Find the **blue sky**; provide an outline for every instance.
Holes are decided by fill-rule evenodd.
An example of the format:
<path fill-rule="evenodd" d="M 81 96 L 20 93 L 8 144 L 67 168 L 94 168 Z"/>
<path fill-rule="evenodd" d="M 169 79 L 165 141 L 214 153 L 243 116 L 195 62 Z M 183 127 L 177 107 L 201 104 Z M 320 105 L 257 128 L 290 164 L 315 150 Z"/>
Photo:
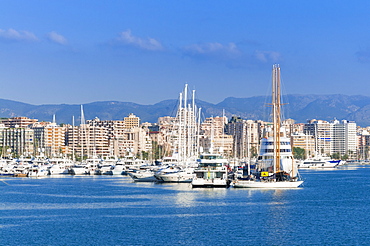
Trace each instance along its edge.
<path fill-rule="evenodd" d="M 166 99 L 176 99 L 186 82 L 190 89 L 195 89 L 198 99 L 217 104 L 228 97 L 245 97 L 267 95 L 270 87 L 272 64 L 280 64 L 285 94 L 327 94 L 370 95 L 370 1 L 300 1 L 294 0 L 268 1 L 221 1 L 215 0 L 193 1 L 136 1 L 66 0 L 62 1 L 44 0 L 2 0 L 0 6 L 0 98 L 9 99 L 34 104 L 80 104 L 98 101 L 112 101 L 133 102 L 141 104 L 153 104 Z"/>

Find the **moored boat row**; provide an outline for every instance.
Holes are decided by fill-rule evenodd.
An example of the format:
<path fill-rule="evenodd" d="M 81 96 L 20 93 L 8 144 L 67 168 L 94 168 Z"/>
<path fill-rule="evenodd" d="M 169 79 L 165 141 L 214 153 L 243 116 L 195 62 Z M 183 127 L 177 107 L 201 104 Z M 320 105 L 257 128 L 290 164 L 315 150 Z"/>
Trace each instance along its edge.
<path fill-rule="evenodd" d="M 105 160 L 97 158 L 88 159 L 83 162 L 75 162 L 66 158 L 53 158 L 49 159 L 29 158 L 26 159 L 23 158 L 19 159 L 0 159 L 0 176 L 31 177 L 40 177 L 50 175 L 64 175 L 68 174 L 73 175 L 116 175 L 127 174 L 128 171 L 139 170 L 144 165 L 149 165 L 144 162 L 134 159 L 135 163 L 141 163 L 141 165 L 133 165 L 132 158 L 127 163 L 125 159 L 118 160 L 112 159 L 107 159 Z"/>

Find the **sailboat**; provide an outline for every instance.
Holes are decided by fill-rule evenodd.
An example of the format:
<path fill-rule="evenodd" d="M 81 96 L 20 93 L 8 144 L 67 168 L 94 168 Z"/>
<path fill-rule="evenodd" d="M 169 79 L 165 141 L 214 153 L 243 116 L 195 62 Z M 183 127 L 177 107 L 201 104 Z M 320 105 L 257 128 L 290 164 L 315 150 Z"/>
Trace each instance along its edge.
<path fill-rule="evenodd" d="M 273 125 L 264 132 L 264 136 L 261 141 L 260 151 L 256 165 L 256 172 L 246 177 L 238 178 L 232 183 L 235 188 L 296 188 L 302 185 L 303 181 L 299 177 L 297 165 L 294 161 L 292 151 L 291 143 L 289 138 L 285 136 L 285 130 L 281 125 L 281 105 L 282 107 L 280 92 L 280 66 L 276 64 L 273 65 L 272 86 L 272 111 Z"/>

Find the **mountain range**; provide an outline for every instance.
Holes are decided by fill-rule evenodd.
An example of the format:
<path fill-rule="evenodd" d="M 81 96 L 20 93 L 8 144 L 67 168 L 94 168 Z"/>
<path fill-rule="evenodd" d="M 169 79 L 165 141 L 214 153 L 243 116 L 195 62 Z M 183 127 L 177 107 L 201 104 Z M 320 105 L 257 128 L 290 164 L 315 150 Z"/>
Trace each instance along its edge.
<path fill-rule="evenodd" d="M 283 96 L 283 113 L 285 119 L 289 118 L 293 119 L 298 123 L 304 123 L 311 119 L 318 119 L 330 121 L 334 119 L 355 121 L 359 125 L 365 127 L 370 125 L 370 97 L 358 95 L 354 96 L 336 94 L 334 95 L 289 95 Z M 155 123 L 162 116 L 175 116 L 178 105 L 178 100 L 174 99 L 162 101 L 152 105 L 143 105 L 130 102 L 108 101 L 87 103 L 83 105 L 84 111 L 85 119 L 92 119 L 96 117 L 102 120 L 120 120 L 132 113 L 140 117 L 141 121 Z M 264 96 L 254 96 L 256 97 L 240 98 L 228 97 L 221 102 L 216 104 L 209 103 L 201 100 L 196 100 L 197 106 L 201 108 L 201 114 L 204 118 L 214 116 L 238 116 L 244 119 L 259 120 L 268 121 L 271 109 L 270 106 L 271 98 Z M 0 117 L 7 118 L 21 116 L 37 119 L 40 121 L 52 121 L 55 114 L 57 123 L 71 123 L 74 116 L 76 124 L 79 124 L 80 116 L 80 105 L 72 104 L 57 104 L 34 105 L 5 99 L 0 99 Z"/>

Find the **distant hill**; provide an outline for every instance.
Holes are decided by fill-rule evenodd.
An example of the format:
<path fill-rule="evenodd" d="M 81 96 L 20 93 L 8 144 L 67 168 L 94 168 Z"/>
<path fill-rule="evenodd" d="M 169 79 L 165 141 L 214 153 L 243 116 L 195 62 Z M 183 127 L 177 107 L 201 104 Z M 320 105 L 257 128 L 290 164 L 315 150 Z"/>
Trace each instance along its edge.
<path fill-rule="evenodd" d="M 370 97 L 364 96 L 350 96 L 336 94 L 338 95 L 288 95 L 283 97 L 283 102 L 284 118 L 292 118 L 297 122 L 304 123 L 311 119 L 333 120 L 335 118 L 339 120 L 344 119 L 354 121 L 361 126 L 370 126 Z M 143 122 L 157 122 L 158 117 L 165 116 L 175 116 L 178 103 L 174 98 L 173 100 L 165 100 L 153 105 L 144 105 L 128 102 L 109 101 L 88 103 L 83 105 L 84 109 L 85 119 L 92 119 L 97 117 L 103 120 L 120 120 L 132 113 L 140 117 Z M 239 98 L 230 97 L 217 104 L 214 104 L 203 101 L 197 100 L 196 103 L 201 109 L 203 117 L 218 116 L 222 116 L 224 112 L 227 117 L 234 115 L 247 119 L 258 120 L 269 120 L 269 115 L 271 110 L 269 106 L 271 99 L 264 96 L 255 96 L 257 97 Z M 72 116 L 74 116 L 76 124 L 79 124 L 80 114 L 80 105 L 61 104 L 59 105 L 33 105 L 4 99 L 0 99 L 0 117 L 6 118 L 10 117 L 23 116 L 37 119 L 40 121 L 51 121 L 55 113 L 57 123 L 72 123 Z"/>

